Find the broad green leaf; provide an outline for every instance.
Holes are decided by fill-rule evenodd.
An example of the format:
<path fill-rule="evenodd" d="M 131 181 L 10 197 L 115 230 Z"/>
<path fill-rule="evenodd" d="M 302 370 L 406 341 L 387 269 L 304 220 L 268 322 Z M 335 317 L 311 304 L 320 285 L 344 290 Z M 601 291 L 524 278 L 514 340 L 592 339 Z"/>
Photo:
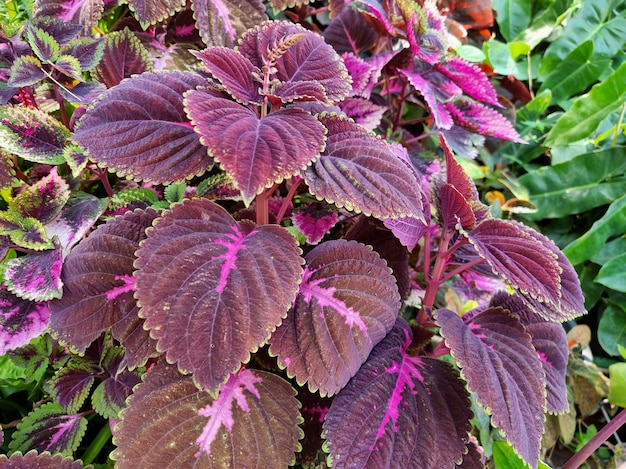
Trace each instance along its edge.
<path fill-rule="evenodd" d="M 591 152 L 576 157 L 566 162 L 551 166 L 544 166 L 519 178 L 518 182 L 528 190 L 530 199 L 536 206 L 538 210 L 534 213 L 525 214 L 526 219 L 541 220 L 547 218 L 557 218 L 570 214 L 581 213 L 596 207 L 610 203 L 624 194 L 624 187 L 626 187 L 626 160 L 623 156 L 625 150 L 623 146 L 609 149 Z"/>
<path fill-rule="evenodd" d="M 626 237 L 622 236 L 606 243 L 596 255 L 591 258 L 592 262 L 599 265 L 603 265 L 615 257 L 620 255 L 626 252 Z"/>
<path fill-rule="evenodd" d="M 611 204 L 608 210 L 600 219 L 596 221 L 588 231 L 579 238 L 568 245 L 563 249 L 563 253 L 569 258 L 570 262 L 574 265 L 578 264 L 596 255 L 604 245 L 606 241 L 612 236 L 626 232 L 626 194 Z"/>
<path fill-rule="evenodd" d="M 524 31 L 531 24 L 531 18 L 532 2 L 525 0 L 493 0 L 493 8 L 497 13 L 497 18 L 499 29 L 505 39 L 508 42 Z"/>
<path fill-rule="evenodd" d="M 527 469 L 528 465 L 521 459 L 510 444 L 505 441 L 495 441 L 493 444 L 493 460 L 496 469 Z M 539 460 L 537 468 L 540 469 L 551 469 L 551 467 Z"/>
<path fill-rule="evenodd" d="M 602 347 L 609 355 L 616 356 L 621 355 L 617 345 L 626 346 L 626 303 L 618 304 L 610 303 L 602 314 L 598 327 L 598 339 Z"/>
<path fill-rule="evenodd" d="M 539 92 L 550 90 L 552 93 L 552 98 L 553 102 L 557 102 L 575 95 L 583 91 L 591 84 L 595 82 L 605 70 L 609 67 L 611 62 L 610 57 L 602 54 L 594 53 L 594 46 L 592 41 L 588 40 L 583 43 L 571 52 L 545 77 L 544 83 L 540 87 Z"/>
<path fill-rule="evenodd" d="M 569 110 L 561 116 L 554 127 L 548 135 L 545 143 L 548 147 L 565 145 L 589 136 L 610 113 L 618 109 L 626 100 L 626 63 L 624 63 L 602 82 L 595 85 L 589 93 L 577 99 Z"/>
<path fill-rule="evenodd" d="M 614 290 L 626 293 L 626 271 L 624 268 L 626 261 L 626 253 L 625 253 L 613 258 L 603 265 L 595 280 L 597 282 L 605 286 Z"/>
<path fill-rule="evenodd" d="M 520 108 L 518 112 L 518 119 L 521 121 L 530 121 L 537 120 L 544 116 L 552 99 L 552 92 L 549 88 L 540 92 L 530 101 L 524 105 L 524 107 Z"/>
<path fill-rule="evenodd" d="M 613 404 L 622 407 L 626 407 L 626 363 L 615 363 L 609 367 L 610 382 L 608 399 Z"/>
<path fill-rule="evenodd" d="M 502 42 L 495 40 L 491 40 L 484 43 L 483 47 L 488 59 L 488 61 L 496 73 L 503 75 L 516 75 L 520 71 L 518 65 L 513 57 L 510 49 L 508 45 Z"/>

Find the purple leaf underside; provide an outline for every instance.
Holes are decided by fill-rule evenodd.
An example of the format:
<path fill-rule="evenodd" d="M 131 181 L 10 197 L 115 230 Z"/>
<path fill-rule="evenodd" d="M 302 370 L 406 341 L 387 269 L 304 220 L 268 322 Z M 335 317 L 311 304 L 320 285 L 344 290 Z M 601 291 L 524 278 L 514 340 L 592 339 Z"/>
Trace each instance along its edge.
<path fill-rule="evenodd" d="M 128 4 L 131 10 L 134 12 L 137 19 L 145 30 L 150 24 L 153 24 L 168 18 L 181 9 L 185 4 L 184 0 L 128 0 Z"/>

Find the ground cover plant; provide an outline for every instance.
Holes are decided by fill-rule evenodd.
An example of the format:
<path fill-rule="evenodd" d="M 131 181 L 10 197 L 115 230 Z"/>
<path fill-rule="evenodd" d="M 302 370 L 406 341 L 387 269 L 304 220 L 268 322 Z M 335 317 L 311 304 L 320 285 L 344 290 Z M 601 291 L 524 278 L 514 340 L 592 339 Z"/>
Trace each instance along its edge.
<path fill-rule="evenodd" d="M 498 95 L 485 71 L 452 49 L 453 16 L 446 18 L 432 1 L 309 5 L 250 2 L 131 2 L 122 6 L 41 1 L 34 4 L 32 18 L 2 32 L 0 143 L 3 149 L 0 230 L 3 252 L 0 352 L 3 356 L 4 399 L 25 392 L 35 408 L 4 410 L 23 415 L 3 434 L 9 459 L 17 468 L 36 460 L 51 467 L 113 464 L 117 467 L 479 467 L 503 453 L 538 468 L 545 416 L 569 410 L 565 377 L 569 351 L 562 323 L 586 312 L 577 273 L 556 244 L 531 226 L 494 216 L 460 162 L 479 153 L 488 139 L 525 143 L 503 112 Z"/>

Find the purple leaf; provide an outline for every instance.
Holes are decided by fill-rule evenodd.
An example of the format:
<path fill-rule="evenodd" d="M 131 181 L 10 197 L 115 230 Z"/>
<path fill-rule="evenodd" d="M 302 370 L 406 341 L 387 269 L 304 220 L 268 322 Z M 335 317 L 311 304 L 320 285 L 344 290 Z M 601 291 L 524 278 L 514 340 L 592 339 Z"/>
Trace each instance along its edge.
<path fill-rule="evenodd" d="M 0 355 L 4 355 L 8 350 L 14 350 L 27 344 L 34 338 L 42 334 L 48 326 L 50 311 L 47 303 L 42 303 L 25 300 L 14 295 L 3 286 L 0 287 Z"/>
<path fill-rule="evenodd" d="M 15 177 L 15 170 L 13 166 L 12 162 L 9 157 L 6 153 L 0 153 L 0 190 L 11 186 L 13 182 L 13 178 Z"/>
<path fill-rule="evenodd" d="M 108 89 L 120 83 L 125 78 L 151 70 L 152 64 L 145 48 L 133 32 L 126 28 L 122 31 L 118 31 L 112 32 L 106 35 L 102 58 L 98 65 L 91 72 L 93 78 L 105 84 Z"/>
<path fill-rule="evenodd" d="M 324 145 L 324 128 L 318 120 L 303 110 L 296 108 L 283 109 L 260 118 L 251 110 L 237 103 L 221 98 L 212 98 L 203 91 L 193 91 L 187 95 L 186 110 L 201 138 L 201 142 L 208 147 L 210 152 L 235 181 L 242 194 L 245 204 L 249 205 L 256 195 L 276 183 L 289 178 L 307 166 L 313 159 L 317 158 Z"/>
<path fill-rule="evenodd" d="M 46 75 L 41 63 L 36 57 L 28 55 L 17 57 L 13 63 L 9 72 L 9 78 L 7 82 L 7 86 L 15 88 L 30 86 L 44 79 Z"/>
<path fill-rule="evenodd" d="M 144 211 L 129 212 L 100 226 L 72 250 L 65 260 L 62 277 L 65 286 L 62 298 L 50 303 L 51 315 L 50 326 L 53 333 L 60 340 L 70 344 L 81 353 L 103 332 L 112 328 L 114 337 L 126 346 L 129 335 L 139 333 L 127 355 L 129 366 L 137 366 L 155 354 L 155 344 L 149 340 L 148 333 L 142 330 L 133 288 L 134 282 L 132 275 L 134 269 L 135 253 L 141 240 L 145 239 L 145 229 L 151 225 L 159 213 L 151 209 Z"/>
<path fill-rule="evenodd" d="M 546 377 L 547 401 L 547 410 L 552 413 L 565 413 L 569 408 L 566 385 L 566 371 L 569 351 L 565 332 L 561 324 L 547 321 L 538 315 L 517 295 L 511 295 L 500 291 L 491 300 L 490 307 L 503 307 L 519 317 L 521 322 L 531 336 L 532 343 L 540 358 Z"/>
<path fill-rule="evenodd" d="M 62 53 L 76 58 L 80 65 L 80 69 L 83 71 L 87 71 L 93 69 L 100 61 L 102 59 L 106 40 L 101 38 L 94 38 L 83 37 L 74 40 L 62 49 Z"/>
<path fill-rule="evenodd" d="M 145 326 L 158 342 L 158 351 L 166 351 L 168 360 L 177 362 L 180 371 L 193 371 L 195 383 L 215 394 L 231 373 L 236 371 L 267 339 L 286 314 L 295 297 L 302 272 L 300 251 L 292 235 L 285 229 L 276 225 L 255 226 L 251 221 L 236 222 L 229 213 L 218 205 L 205 199 L 193 199 L 174 206 L 159 219 L 137 253 L 137 297 L 141 305 L 140 315 L 146 318 Z"/>
<path fill-rule="evenodd" d="M 61 406 L 66 413 L 71 414 L 78 413 L 90 391 L 95 379 L 94 375 L 98 373 L 98 367 L 93 364 L 82 364 L 69 362 L 71 363 L 58 370 L 49 383 L 54 401 Z"/>
<path fill-rule="evenodd" d="M 270 339 L 270 354 L 278 356 L 279 366 L 286 367 L 289 377 L 295 376 L 299 384 L 306 382 L 312 392 L 319 390 L 321 396 L 332 395 L 339 391 L 357 371 L 372 349 L 394 325 L 400 306 L 400 299 L 395 281 L 385 261 L 370 248 L 353 241 L 334 240 L 326 242 L 313 249 L 306 257 L 307 264 L 297 297 L 292 310 Z M 333 349 L 332 355 L 326 352 Z"/>
<path fill-rule="evenodd" d="M 463 376 L 468 383 L 468 387 L 476 396 L 478 401 L 492 416 L 492 424 L 501 430 L 519 455 L 532 467 L 537 466 L 544 421 L 545 399 L 545 377 L 540 359 L 531 342 L 530 336 L 517 318 L 501 307 L 492 307 L 475 315 L 466 323 L 454 312 L 444 309 L 437 310 L 435 317 L 452 355 L 461 367 Z"/>
<path fill-rule="evenodd" d="M 301 102 L 313 101 L 315 102 L 326 103 L 328 100 L 325 90 L 322 84 L 314 80 L 289 82 L 277 84 L 273 91 L 267 95 L 271 98 L 275 97 L 279 99 L 284 103 L 288 103 L 296 101 Z"/>
<path fill-rule="evenodd" d="M 466 390 L 457 373 L 449 364 L 435 359 L 410 356 L 405 350 L 411 341 L 411 333 L 407 324 L 399 317 L 394 328 L 381 343 L 376 346 L 368 359 L 347 386 L 336 396 L 326 417 L 323 436 L 326 440 L 325 445 L 329 451 L 328 464 L 337 469 L 357 467 L 367 469 L 436 468 L 450 467 L 462 459 L 469 437 L 471 412 Z"/>
<path fill-rule="evenodd" d="M 133 388 L 141 382 L 138 372 L 130 371 L 123 368 L 124 358 L 124 351 L 118 347 L 108 349 L 103 360 L 103 366 L 109 376 L 103 381 L 98 386 L 94 391 L 92 398 L 93 408 L 104 418 L 117 419 L 122 409 L 126 408 L 126 400 L 132 393 Z"/>
<path fill-rule="evenodd" d="M 101 17 L 104 10 L 104 0 L 36 0 L 34 7 L 34 15 L 37 21 L 36 25 L 47 31 L 62 45 L 67 43 L 83 30 L 86 34 L 90 34 L 92 29 Z"/>
<path fill-rule="evenodd" d="M 128 5 L 143 28 L 146 29 L 149 25 L 157 23 L 168 18 L 181 9 L 185 4 L 185 0 L 128 0 Z"/>
<path fill-rule="evenodd" d="M 159 467 L 164 469 L 226 467 L 252 467 L 260 469 L 272 469 L 289 466 L 294 460 L 300 435 L 297 425 L 301 420 L 293 390 L 289 384 L 277 376 L 265 372 L 245 369 L 231 376 L 215 400 L 209 394 L 196 388 L 191 377 L 180 375 L 175 367 L 161 363 L 149 371 L 130 399 L 128 408 L 122 412 L 122 421 L 117 425 L 114 443 L 118 445 L 113 455 L 119 469 Z"/>
<path fill-rule="evenodd" d="M 396 156 L 391 147 L 362 127 L 346 119 L 331 115 L 321 115 L 320 120 L 328 130 L 326 148 L 319 159 L 315 160 L 312 165 L 304 170 L 303 176 L 312 194 L 329 202 L 352 211 L 379 218 L 395 218 L 409 216 L 424 220 L 424 209 L 420 185 L 403 161 Z"/>
<path fill-rule="evenodd" d="M 401 218 L 387 219 L 383 219 L 384 225 L 393 232 L 394 236 L 400 241 L 402 245 L 406 247 L 411 251 L 413 250 L 419 241 L 424 235 L 428 228 L 424 221 L 415 217 L 399 217 Z"/>
<path fill-rule="evenodd" d="M 469 131 L 490 137 L 520 143 L 526 143 L 519 135 L 509 120 L 497 111 L 484 105 L 466 100 L 458 100 L 453 103 L 451 102 L 445 103 L 445 106 L 452 116 L 455 124 Z"/>
<path fill-rule="evenodd" d="M 436 65 L 436 69 L 449 78 L 462 89 L 465 94 L 475 99 L 491 105 L 500 107 L 495 89 L 486 75 L 476 64 L 472 64 L 457 56 L 452 56 L 445 61 Z"/>
<path fill-rule="evenodd" d="M 202 173 L 212 166 L 213 161 L 186 118 L 183 108 L 183 92 L 207 82 L 199 76 L 188 72 L 167 72 L 155 73 L 149 72 L 134 77 L 107 91 L 81 119 L 73 140 L 86 149 L 91 159 L 116 171 L 119 175 L 159 183 L 179 181 Z"/>
<path fill-rule="evenodd" d="M 378 35 L 374 28 L 365 18 L 361 13 L 351 8 L 344 8 L 333 20 L 324 31 L 323 35 L 325 40 L 340 54 L 346 53 L 350 53 L 356 56 L 361 56 L 364 52 L 368 51 L 376 45 Z"/>
<path fill-rule="evenodd" d="M 367 61 L 350 53 L 344 53 L 342 57 L 352 79 L 352 96 L 360 96 L 366 99 L 370 98 L 373 88 L 379 81 L 382 69 L 387 62 L 382 60 L 378 57 Z M 393 56 L 389 54 L 387 56 L 390 60 Z"/>
<path fill-rule="evenodd" d="M 447 183 L 452 185 L 463 197 L 467 202 L 478 202 L 480 201 L 477 189 L 473 181 L 465 172 L 460 164 L 456 161 L 452 152 L 443 134 L 439 133 L 439 142 L 442 149 L 443 149 L 446 163 L 446 179 Z"/>
<path fill-rule="evenodd" d="M 56 167 L 53 169 L 50 174 L 37 182 L 33 185 L 25 188 L 9 203 L 9 210 L 14 211 L 25 217 L 32 217 L 37 219 L 43 224 L 49 223 L 58 215 L 70 196 L 69 187 L 63 178 L 57 175 Z"/>
<path fill-rule="evenodd" d="M 17 426 L 17 430 L 12 436 L 12 440 L 9 445 L 12 452 L 19 451 L 24 453 L 32 449 L 42 452 L 59 453 L 65 456 L 69 456 L 78 448 L 86 430 L 87 419 L 79 414 L 67 415 L 60 405 L 53 403 L 46 403 L 29 413 Z"/>
<path fill-rule="evenodd" d="M 377 105 L 366 99 L 360 98 L 347 98 L 339 103 L 341 110 L 358 124 L 372 131 L 379 127 L 382 117 L 387 110 L 386 107 Z"/>
<path fill-rule="evenodd" d="M 245 31 L 258 25 L 267 19 L 265 6 L 261 0 L 193 0 L 192 4 L 197 26 L 203 41 L 208 46 L 227 47 L 232 48 L 236 45 L 237 39 L 241 37 Z"/>
<path fill-rule="evenodd" d="M 270 54 L 278 56 L 272 62 L 276 71 L 273 77 L 284 83 L 291 82 L 308 82 L 315 81 L 322 85 L 325 91 L 329 104 L 339 101 L 347 97 L 351 90 L 351 86 L 345 66 L 338 54 L 318 35 L 303 28 L 302 26 L 284 21 L 264 22 L 244 35 L 238 49 L 239 53 L 246 57 L 260 70 L 268 63 Z M 305 35 L 301 40 L 285 49 L 281 49 L 281 42 L 291 35 Z"/>
<path fill-rule="evenodd" d="M 453 185 L 448 183 L 443 185 L 440 189 L 439 194 L 439 207 L 442 225 L 444 230 L 453 230 L 458 223 L 464 229 L 470 230 L 476 226 L 476 218 L 470 204 L 461 193 Z"/>
<path fill-rule="evenodd" d="M 66 458 L 59 454 L 52 455 L 48 452 L 40 454 L 37 451 L 33 450 L 25 454 L 19 453 L 13 453 L 9 458 L 5 455 L 0 455 L 0 469 L 31 469 L 35 468 L 40 469 L 84 469 L 80 461 L 75 461 L 68 457 Z"/>
<path fill-rule="evenodd" d="M 291 219 L 293 224 L 300 232 L 304 234 L 308 244 L 314 245 L 320 242 L 328 231 L 338 222 L 338 216 L 337 212 L 325 206 L 319 204 L 311 203 L 300 207 L 292 214 Z"/>
<path fill-rule="evenodd" d="M 51 66 L 56 70 L 68 77 L 78 81 L 82 81 L 82 75 L 80 63 L 75 57 L 68 55 L 61 55 Z"/>
<path fill-rule="evenodd" d="M 431 81 L 424 77 L 417 71 L 410 69 L 399 69 L 398 72 L 406 77 L 411 85 L 421 94 L 428 109 L 437 126 L 442 129 L 448 129 L 452 127 L 453 121 L 451 114 L 441 102 L 441 98 L 438 95 L 439 91 L 436 86 Z"/>
<path fill-rule="evenodd" d="M 38 28 L 31 24 L 26 27 L 25 36 L 34 53 L 39 59 L 46 63 L 54 62 L 59 58 L 60 48 L 59 44 L 56 41 L 50 34 L 42 29 Z"/>
<path fill-rule="evenodd" d="M 59 45 L 64 46 L 81 35 L 83 28 L 78 22 L 73 22 L 66 20 L 60 19 L 51 14 L 49 15 L 40 11 L 39 8 L 44 1 L 38 0 L 34 8 L 36 13 L 31 21 L 32 25 L 45 31 L 51 35 Z M 57 2 L 57 7 L 61 10 L 65 8 L 78 7 L 81 5 L 74 5 L 70 2 Z M 72 12 L 77 14 L 81 12 L 76 8 L 76 11 Z"/>
<path fill-rule="evenodd" d="M 16 295 L 27 300 L 44 301 L 61 297 L 63 284 L 61 280 L 62 256 L 62 250 L 56 241 L 55 249 L 39 252 L 35 252 L 28 255 L 7 260 L 4 265 L 4 282 L 9 290 Z"/>

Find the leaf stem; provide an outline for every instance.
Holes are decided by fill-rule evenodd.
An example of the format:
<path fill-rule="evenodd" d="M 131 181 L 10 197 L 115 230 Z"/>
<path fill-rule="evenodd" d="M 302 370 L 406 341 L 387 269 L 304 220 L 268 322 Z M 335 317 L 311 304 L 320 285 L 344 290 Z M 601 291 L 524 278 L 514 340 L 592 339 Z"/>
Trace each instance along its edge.
<path fill-rule="evenodd" d="M 447 248 L 450 240 L 451 234 L 443 234 L 439 242 L 439 247 L 433 268 L 426 281 L 426 290 L 422 306 L 431 309 L 434 305 L 435 297 L 440 285 L 444 281 L 442 278 L 447 268 L 449 260 L 449 251 Z M 428 264 L 426 264 L 424 269 L 428 269 Z"/>
<path fill-rule="evenodd" d="M 621 110 L 615 129 L 615 131 L 612 138 L 611 146 L 612 148 L 616 147 L 617 143 L 617 139 L 618 139 L 622 122 L 623 122 L 624 116 L 626 112 L 626 104 L 625 102 L 622 106 Z"/>
<path fill-rule="evenodd" d="M 90 443 L 82 457 L 82 461 L 85 466 L 90 464 L 93 462 L 109 440 L 111 438 L 112 434 L 110 426 L 108 422 L 105 423 L 100 430 L 94 439 Z"/>
<path fill-rule="evenodd" d="M 288 192 L 288 193 L 284 199 L 280 209 L 276 217 L 276 223 L 280 225 L 288 209 L 290 203 L 293 199 L 302 181 L 301 177 L 292 181 L 292 184 Z"/>

